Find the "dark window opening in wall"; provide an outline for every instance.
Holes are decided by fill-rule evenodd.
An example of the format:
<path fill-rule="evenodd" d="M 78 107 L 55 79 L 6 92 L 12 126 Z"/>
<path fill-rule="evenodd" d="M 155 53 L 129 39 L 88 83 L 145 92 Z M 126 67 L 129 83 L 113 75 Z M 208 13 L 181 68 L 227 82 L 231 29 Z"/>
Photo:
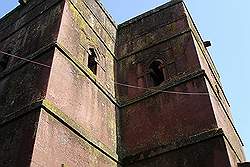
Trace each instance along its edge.
<path fill-rule="evenodd" d="M 157 86 L 161 84 L 164 80 L 163 64 L 159 61 L 154 61 L 154 63 L 153 61 L 149 67 L 150 72 L 150 76 L 153 83 L 152 84 L 153 86 Z"/>
<path fill-rule="evenodd" d="M 97 72 L 97 56 L 94 48 L 90 48 L 89 50 L 88 61 L 88 67 L 96 76 Z"/>
<path fill-rule="evenodd" d="M 3 53 L 0 57 L 0 72 L 4 71 L 6 69 L 8 65 L 9 60 L 9 56 L 4 54 Z M 9 53 L 11 52 L 6 52 Z"/>

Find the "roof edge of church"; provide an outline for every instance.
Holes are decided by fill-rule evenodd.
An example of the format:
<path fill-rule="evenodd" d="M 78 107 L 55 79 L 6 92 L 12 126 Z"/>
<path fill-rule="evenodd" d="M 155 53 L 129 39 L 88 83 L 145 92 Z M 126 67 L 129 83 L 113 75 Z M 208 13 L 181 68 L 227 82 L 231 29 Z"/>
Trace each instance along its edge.
<path fill-rule="evenodd" d="M 101 1 L 100 3 L 100 0 L 95 0 L 95 1 L 99 6 L 108 18 L 111 22 L 113 25 L 113 26 L 117 28 L 117 24 L 110 13 L 108 11 L 104 6 Z"/>
<path fill-rule="evenodd" d="M 121 28 L 133 23 L 138 21 L 142 19 L 158 12 L 164 9 L 171 7 L 175 5 L 183 2 L 183 0 L 172 0 L 162 5 L 148 11 L 137 16 L 122 23 L 118 25 L 118 28 Z"/>

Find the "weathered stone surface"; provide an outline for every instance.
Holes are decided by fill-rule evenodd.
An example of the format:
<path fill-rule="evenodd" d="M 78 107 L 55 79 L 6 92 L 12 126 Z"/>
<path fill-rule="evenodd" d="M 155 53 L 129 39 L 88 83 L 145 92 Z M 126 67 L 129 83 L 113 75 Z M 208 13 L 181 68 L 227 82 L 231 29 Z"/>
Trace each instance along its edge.
<path fill-rule="evenodd" d="M 89 139 L 92 142 L 101 147 L 110 153 L 114 156 L 116 156 L 116 113 L 115 104 L 99 89 L 97 87 L 86 75 L 63 55 L 60 51 L 56 50 L 54 57 L 53 66 L 48 84 L 46 99 L 52 102 L 59 110 L 63 112 L 77 123 L 83 129 L 85 137 Z"/>
<path fill-rule="evenodd" d="M 38 66 L 38 65 L 27 62 L 24 64 L 19 60 L 12 58 L 6 71 L 9 70 L 9 73 L 7 73 L 0 78 L 0 120 L 4 118 L 21 110 L 32 103 L 44 99 L 46 94 L 48 82 L 48 78 L 50 74 L 50 69 L 46 67 L 42 66 Z M 49 65 L 51 64 L 51 56 L 55 51 L 51 50 L 46 53 L 44 53 L 39 57 L 33 60 L 35 61 Z M 14 68 L 17 67 L 17 69 Z"/>
<path fill-rule="evenodd" d="M 62 9 L 64 4 L 59 1 L 43 1 L 31 1 L 27 7 L 19 7 L 13 12 L 1 19 L 0 44 L 1 51 L 7 52 L 22 58 L 31 59 L 39 63 L 44 64 L 48 67 L 42 66 L 10 56 L 9 57 L 8 65 L 6 69 L 0 73 L 0 118 L 2 119 L 5 117 L 18 111 L 34 102 L 44 99 L 48 83 L 48 79 L 50 72 L 50 68 L 47 68 L 52 64 L 52 61 L 54 52 L 53 48 L 53 44 L 57 37 L 61 18 Z"/>
<path fill-rule="evenodd" d="M 223 92 L 216 69 L 208 52 L 182 0 L 173 0 L 168 3 L 134 18 L 118 26 L 112 20 L 98 0 L 31 0 L 26 5 L 20 6 L 0 20 L 0 50 L 34 61 L 20 60 L 12 56 L 0 73 L 0 166 L 76 166 L 107 167 L 117 166 L 142 167 L 184 166 L 191 167 L 222 167 L 226 166 L 238 167 L 238 163 L 245 161 L 241 141 L 233 125 L 229 104 Z M 89 68 L 89 56 L 91 48 L 95 53 L 96 73 Z M 0 53 L 0 60 L 5 56 Z M 239 164 L 243 166 L 249 163 Z"/>
<path fill-rule="evenodd" d="M 226 154 L 225 153 L 226 149 L 224 143 L 225 142 L 223 138 L 219 137 L 217 137 L 209 140 L 185 147 L 184 148 L 168 152 L 159 156 L 157 156 L 153 158 L 147 159 L 127 165 L 127 167 L 145 167 L 143 166 L 152 167 L 166 167 L 164 166 L 171 167 L 198 167 L 202 166 L 207 167 L 224 167 L 231 166 L 231 165 Z"/>
<path fill-rule="evenodd" d="M 146 87 L 150 87 L 149 83 L 150 81 L 149 71 L 148 67 L 149 67 L 153 60 L 162 60 L 164 65 L 164 69 L 163 70 L 165 75 L 165 79 L 164 83 L 168 84 L 167 83 L 173 80 L 179 79 L 177 77 L 182 75 L 196 70 L 200 68 L 199 61 L 197 58 L 195 49 L 193 45 L 192 37 L 190 33 L 185 33 L 175 38 L 149 48 L 132 55 L 125 59 L 120 60 L 117 64 L 118 72 L 117 78 L 118 82 L 125 83 L 136 86 Z M 122 86 L 118 86 L 118 98 L 123 101 L 141 95 L 147 91 L 143 90 L 131 88 L 127 88 Z M 127 89 L 127 92 L 124 91 Z"/>
<path fill-rule="evenodd" d="M 213 110 L 218 126 L 222 128 L 230 142 L 230 144 L 234 147 L 228 147 L 228 149 L 231 149 L 230 153 L 233 154 L 237 153 L 237 156 L 240 161 L 244 161 L 245 158 L 242 147 L 243 144 L 235 127 L 234 126 L 231 111 L 230 106 L 226 98 L 221 85 L 219 76 L 214 64 L 207 50 L 204 45 L 200 36 L 194 24 L 191 19 L 191 15 L 187 15 L 187 19 L 189 23 L 189 25 L 192 31 L 194 42 L 195 47 L 197 51 L 201 67 L 205 72 L 206 73 L 207 83 L 208 90 L 211 95 L 211 101 L 213 108 Z M 236 163 L 238 161 L 233 158 L 236 155 L 231 155 L 230 158 L 232 158 L 232 162 Z M 233 165 L 236 166 L 237 164 Z"/>
<path fill-rule="evenodd" d="M 94 1 L 66 1 L 62 17 L 61 27 L 57 41 L 60 47 L 55 53 L 47 93 L 46 99 L 50 101 L 61 111 L 73 120 L 80 127 L 85 138 L 112 156 L 117 158 L 116 148 L 117 150 L 116 108 L 115 91 L 114 82 L 114 53 L 115 39 L 116 28 L 109 18 L 102 10 L 103 10 L 98 2 Z M 96 48 L 98 58 L 97 75 L 93 74 L 91 70 L 87 67 L 89 50 L 91 48 Z M 106 22 L 100 22 L 105 18 Z"/>
<path fill-rule="evenodd" d="M 187 31 L 189 28 L 185 19 L 184 9 L 182 5 L 178 4 L 179 5 L 172 6 L 168 8 L 162 9 L 161 12 L 157 12 L 153 14 L 143 17 L 130 24 L 123 25 L 119 26 L 118 34 L 117 37 L 117 41 L 116 56 L 119 58 L 129 55 L 135 52 L 137 52 L 150 46 L 154 46 L 155 44 L 170 38 L 175 35 Z"/>
<path fill-rule="evenodd" d="M 119 57 L 117 65 L 118 72 L 117 77 L 118 82 L 126 84 L 133 85 L 134 87 L 129 87 L 117 86 L 117 94 L 123 105 L 120 111 L 121 151 L 121 156 L 128 157 L 157 148 L 181 138 L 185 138 L 197 134 L 216 128 L 222 128 L 227 139 L 222 141 L 224 149 L 221 153 L 228 165 L 221 165 L 220 162 L 206 166 L 226 166 L 230 165 L 236 167 L 238 161 L 244 161 L 245 157 L 242 151 L 242 144 L 238 135 L 233 126 L 229 106 L 224 96 L 216 69 L 185 7 L 182 2 L 176 1 L 177 4 L 163 7 L 159 10 L 153 10 L 127 22 L 118 27 L 117 44 L 116 53 Z M 162 69 L 165 80 L 158 86 L 152 87 L 152 73 L 149 67 L 154 60 L 162 62 Z M 143 166 L 150 166 L 151 162 L 155 166 L 163 166 L 168 163 L 157 164 L 151 157 Z M 214 162 L 217 157 L 207 156 L 206 162 Z M 180 92 L 199 92 L 203 94 L 186 95 Z M 205 71 L 200 75 L 192 75 L 197 71 Z M 178 167 L 177 159 L 170 163 Z M 197 144 L 197 150 L 203 150 L 198 143 Z M 166 92 L 157 91 L 157 89 L 166 90 Z M 147 89 L 138 89 L 137 87 L 149 88 Z M 206 142 L 209 146 L 210 139 Z M 195 166 L 191 161 L 190 166 Z M 220 92 L 217 93 L 216 86 Z M 200 166 L 205 166 L 201 162 Z M 184 151 L 184 148 L 179 149 Z"/>
<path fill-rule="evenodd" d="M 0 126 L 0 161 L 1 167 L 19 166 L 22 167 L 29 166 L 29 165 L 31 161 L 34 144 L 36 136 L 36 129 L 38 124 L 39 116 L 39 109 L 37 110 L 33 110 L 32 113 L 29 113 L 12 121 L 8 123 L 2 124 Z"/>
<path fill-rule="evenodd" d="M 98 52 L 98 60 L 97 75 L 92 75 L 91 70 L 87 71 L 89 76 L 90 76 L 99 83 L 106 89 L 107 89 L 112 96 L 115 96 L 114 91 L 114 86 L 112 82 L 114 79 L 114 47 L 115 43 L 108 33 L 107 28 L 101 26 L 101 24 L 96 20 L 94 15 L 90 13 L 89 9 L 82 9 L 83 7 L 87 8 L 83 1 L 77 1 L 74 3 L 69 3 L 72 1 L 68 1 L 65 7 L 61 27 L 64 27 L 59 31 L 58 43 L 68 50 L 68 52 L 73 60 L 78 62 L 87 69 L 87 64 L 88 52 L 89 48 L 96 48 Z M 115 32 L 115 27 L 111 30 Z M 78 11 L 81 9 L 81 12 Z M 108 20 L 108 18 L 105 19 Z"/>
<path fill-rule="evenodd" d="M 210 102 L 208 96 L 201 96 L 182 95 L 159 93 L 159 94 L 152 96 L 123 108 L 121 111 L 121 140 L 124 151 L 129 155 L 162 145 L 169 143 L 180 138 L 187 137 L 209 129 L 212 129 L 216 127 L 216 122 L 214 118 Z M 205 83 L 204 79 L 200 78 L 184 83 L 173 89 L 170 91 L 186 90 L 186 92 L 198 92 L 207 89 L 201 86 Z M 199 100 L 199 105 L 195 102 Z"/>
<path fill-rule="evenodd" d="M 104 154 L 78 136 L 72 131 L 52 116 L 47 113 L 43 110 L 42 110 L 38 127 L 37 132 L 36 140 L 35 141 L 33 154 L 31 162 L 31 166 L 63 166 L 61 165 L 70 166 L 75 166 L 75 167 L 79 166 L 100 167 L 113 167 L 117 166 L 115 162 Z"/>

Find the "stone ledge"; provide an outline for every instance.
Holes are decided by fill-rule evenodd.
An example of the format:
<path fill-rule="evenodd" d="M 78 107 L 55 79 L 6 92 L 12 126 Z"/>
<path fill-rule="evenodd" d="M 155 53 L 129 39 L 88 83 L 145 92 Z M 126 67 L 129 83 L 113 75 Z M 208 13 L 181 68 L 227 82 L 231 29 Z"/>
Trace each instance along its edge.
<path fill-rule="evenodd" d="M 238 167 L 250 167 L 250 162 L 244 162 L 242 163 L 238 163 Z"/>
<path fill-rule="evenodd" d="M 22 10 L 20 10 L 24 7 L 20 5 L 18 6 L 12 11 L 0 19 L 0 32 L 6 31 L 8 33 L 4 33 L 1 37 L 0 40 L 1 42 L 8 38 L 14 33 L 15 33 L 20 29 L 24 27 L 34 20 L 50 10 L 52 8 L 63 1 L 64 0 L 56 0 L 52 1 L 49 1 L 49 3 L 44 5 L 43 3 L 47 1 L 43 1 L 33 2 L 37 4 L 28 3 L 26 8 Z M 16 18 L 12 18 L 15 13 L 17 15 Z M 24 18 L 27 18 L 23 21 L 19 21 Z M 13 30 L 10 28 L 14 28 L 12 27 L 16 28 Z M 12 30 L 7 30 L 8 28 L 11 29 Z M 18 12 L 23 12 L 19 14 Z M 7 25 L 2 25 L 5 24 Z"/>
<path fill-rule="evenodd" d="M 202 142 L 206 140 L 220 136 L 224 136 L 224 133 L 222 129 L 220 128 L 215 128 L 217 129 L 212 129 L 192 136 L 187 138 L 182 138 L 171 143 L 155 148 L 133 155 L 128 156 L 124 158 L 123 158 L 122 162 L 125 164 L 130 164 L 147 159 L 157 156 L 161 154 L 167 153 L 167 152 L 180 149 L 189 145 L 191 145 Z"/>
<path fill-rule="evenodd" d="M 82 127 L 64 113 L 57 108 L 53 103 L 46 99 L 44 99 L 39 101 L 33 102 L 26 106 L 12 113 L 5 117 L 1 118 L 0 119 L 0 126 L 2 127 L 9 123 L 14 121 L 19 118 L 34 111 L 34 110 L 39 109 L 40 111 L 37 110 L 36 112 L 41 112 L 42 110 L 53 117 L 60 122 L 66 127 L 68 128 L 80 138 L 85 141 L 90 145 L 115 162 L 119 164 L 121 164 L 115 151 L 113 151 L 106 147 L 102 146 L 100 146 L 100 142 L 96 141 L 85 133 Z"/>
<path fill-rule="evenodd" d="M 19 109 L 19 110 L 11 112 L 11 113 L 4 117 L 0 117 L 0 126 L 2 127 L 6 125 L 4 124 L 6 124 L 13 121 L 18 118 L 35 110 L 36 109 L 42 108 L 41 107 L 43 101 L 42 100 L 38 101 L 40 100 L 37 101 L 32 103 L 25 106 L 24 107 Z"/>
<path fill-rule="evenodd" d="M 176 86 L 189 81 L 192 79 L 199 77 L 204 77 L 206 75 L 204 70 L 198 69 L 198 70 L 191 72 L 183 74 L 178 76 L 172 80 L 167 82 L 167 83 L 160 87 L 156 89 L 159 89 L 157 90 L 150 90 L 146 92 L 142 95 L 139 96 L 132 99 L 125 100 L 123 101 L 119 101 L 120 105 L 121 103 L 121 108 L 123 108 L 131 105 L 140 101 L 142 101 L 152 96 L 156 95 L 160 93 L 162 93 L 162 91 L 165 91 Z"/>
<path fill-rule="evenodd" d="M 41 56 L 46 53 L 50 51 L 56 47 L 56 42 L 53 42 L 49 43 L 49 44 L 42 47 L 38 50 L 32 53 L 25 57 L 21 57 L 32 61 L 33 61 Z M 9 75 L 17 70 L 23 66 L 30 63 L 31 62 L 23 60 L 19 59 L 21 60 L 19 61 L 12 66 L 8 68 L 2 72 L 0 74 L 0 80 L 8 75 Z M 47 65 L 46 63 L 45 65 Z"/>
<path fill-rule="evenodd" d="M 64 112 L 57 108 L 57 106 L 50 101 L 46 99 L 44 99 L 42 103 L 41 108 L 47 113 L 63 124 L 63 125 L 69 129 L 74 133 L 80 138 L 99 151 L 103 154 L 105 155 L 112 160 L 117 163 L 120 163 L 118 156 L 115 151 L 113 151 L 111 150 L 99 141 L 97 141 L 94 139 L 84 131 L 83 127 L 67 115 Z"/>
<path fill-rule="evenodd" d="M 156 7 L 156 8 L 142 14 L 129 20 L 124 22 L 124 23 L 118 25 L 118 28 L 121 28 L 133 23 L 142 19 L 158 12 L 162 10 L 173 6 L 179 3 L 181 3 L 184 1 L 182 0 L 172 0 L 158 7 Z"/>

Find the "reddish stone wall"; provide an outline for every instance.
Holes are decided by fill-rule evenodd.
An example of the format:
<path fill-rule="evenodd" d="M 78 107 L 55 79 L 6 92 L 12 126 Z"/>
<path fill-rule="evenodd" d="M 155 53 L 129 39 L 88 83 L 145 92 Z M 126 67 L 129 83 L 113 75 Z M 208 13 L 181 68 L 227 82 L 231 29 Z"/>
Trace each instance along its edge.
<path fill-rule="evenodd" d="M 115 99 L 114 84 L 112 81 L 114 81 L 114 52 L 116 28 L 114 24 L 109 17 L 101 7 L 99 2 L 93 0 L 87 1 L 73 1 L 69 0 L 65 2 L 65 7 L 63 13 L 62 20 L 57 41 L 58 45 L 54 56 L 51 73 L 48 85 L 46 100 L 54 107 L 50 108 L 51 113 L 60 112 L 59 117 L 62 119 L 69 118 L 70 121 L 69 126 L 76 128 L 81 135 L 79 139 L 83 140 L 87 143 L 92 143 L 88 147 L 96 148 L 96 152 L 105 152 L 114 159 L 109 159 L 109 163 L 116 164 L 118 157 L 116 152 L 117 148 L 116 110 L 117 104 Z M 88 67 L 88 57 L 90 48 L 95 49 L 98 61 L 96 76 Z M 93 157 L 86 158 L 81 156 L 86 162 L 90 161 Z M 85 154 L 84 150 L 78 150 L 78 154 Z M 103 162 L 97 158 L 96 161 Z M 93 166 L 103 166 L 97 164 Z"/>
<path fill-rule="evenodd" d="M 168 144 L 180 138 L 185 138 L 217 127 L 209 96 L 186 95 L 162 93 L 158 93 L 150 89 L 168 90 L 179 92 L 208 92 L 203 72 L 198 70 L 201 69 L 199 61 L 193 41 L 192 35 L 186 18 L 183 4 L 172 2 L 167 5 L 146 14 L 120 26 L 118 32 L 117 53 L 121 58 L 117 64 L 117 77 L 119 82 L 141 87 L 149 87 L 149 90 L 145 89 L 142 90 L 128 87 L 118 86 L 118 97 L 122 102 L 124 106 L 121 110 L 120 115 L 122 152 L 126 155 L 131 155 L 164 145 Z M 150 87 L 147 82 L 149 66 L 152 61 L 159 59 L 163 62 L 164 68 L 165 81 L 160 85 L 156 87 Z M 123 34 L 128 34 L 126 38 Z"/>
<path fill-rule="evenodd" d="M 231 115 L 228 104 L 221 88 L 218 75 L 213 63 L 183 3 L 179 1 L 174 1 L 134 18 L 119 26 L 117 39 L 117 47 L 116 52 L 119 58 L 117 65 L 117 78 L 118 82 L 135 86 L 131 87 L 117 86 L 117 92 L 118 98 L 122 104 L 122 108 L 120 113 L 121 147 L 121 153 L 127 160 L 132 156 L 139 155 L 162 146 L 169 145 L 175 141 L 191 137 L 204 132 L 218 127 L 222 127 L 225 133 L 226 137 L 232 145 L 222 142 L 224 148 L 223 152 L 225 160 L 233 166 L 239 161 L 244 161 L 244 157 L 240 141 L 231 122 Z M 150 83 L 150 71 L 149 66 L 155 60 L 160 60 L 162 63 L 162 67 L 165 79 L 159 86 L 153 87 Z M 205 95 L 186 95 L 163 93 L 159 93 L 154 89 L 182 92 L 199 92 L 208 93 Z M 218 86 L 218 96 L 222 99 L 216 99 L 215 93 L 216 85 Z M 215 157 L 206 157 L 211 159 L 206 161 L 215 161 Z M 202 149 L 197 143 L 197 150 Z M 136 88 L 134 87 L 141 87 L 145 89 Z M 219 100 L 222 104 L 217 103 Z M 217 167 L 221 164 L 218 162 Z"/>
<path fill-rule="evenodd" d="M 40 102 L 45 97 L 50 73 L 50 68 L 25 61 L 13 57 L 9 57 L 7 68 L 0 72 L 0 141 L 1 145 L 0 152 L 0 166 L 29 166 L 31 161 L 36 132 L 37 123 L 39 119 L 39 109 L 33 109 L 35 108 L 39 108 Z M 0 50 L 23 58 L 28 59 L 50 66 L 52 62 L 54 51 L 54 42 L 57 37 L 60 23 L 63 5 L 62 1 L 37 1 L 33 0 L 26 6 L 19 6 L 12 12 L 1 19 L 0 24 Z M 1 59 L 5 54 L 0 54 Z"/>
<path fill-rule="evenodd" d="M 20 60 L 16 60 L 18 63 L 12 66 L 10 64 L 7 70 L 9 69 L 9 71 L 4 71 L 10 73 L 5 73 L 0 80 L 0 114 L 1 120 L 3 120 L 10 115 L 16 115 L 21 109 L 26 107 L 30 105 L 35 102 L 42 100 L 45 96 L 48 83 L 48 79 L 50 74 L 50 69 L 42 66 L 39 66 L 35 64 L 31 64 L 26 62 L 24 63 L 20 63 Z M 40 57 L 34 60 L 49 65 L 51 62 L 51 58 L 50 58 L 54 51 L 52 50 L 45 53 Z"/>
<path fill-rule="evenodd" d="M 18 55 L 22 57 L 27 57 L 31 54 L 40 49 L 50 44 L 56 40 L 60 23 L 63 4 L 60 0 L 54 1 L 41 1 L 43 2 L 37 1 L 38 2 L 31 1 L 32 3 L 27 6 L 23 7 L 21 6 L 17 8 L 15 12 L 11 13 L 5 17 L 1 19 L 2 26 L 0 32 L 1 35 L 0 40 L 1 50 L 6 51 L 11 51 L 12 54 Z M 12 64 L 18 60 L 14 59 Z"/>
<path fill-rule="evenodd" d="M 0 125 L 0 161 L 1 167 L 5 167 L 16 166 L 24 167 L 29 166 L 32 156 L 33 148 L 36 136 L 36 131 L 39 115 L 39 110 L 37 109 L 38 110 L 33 110 L 29 113 L 11 121 L 7 123 L 1 124 Z"/>
<path fill-rule="evenodd" d="M 237 167 L 237 162 L 245 161 L 240 141 L 234 129 L 228 103 L 224 95 L 219 82 L 219 77 L 211 59 L 182 1 L 180 0 L 173 1 L 119 25 L 118 29 L 110 17 L 97 0 L 30 0 L 26 6 L 20 6 L 0 21 L 0 46 L 1 50 L 45 64 L 45 66 L 30 63 L 11 57 L 6 69 L 0 72 L 0 142 L 5 144 L 0 145 L 0 164 L 7 166 L 77 166 L 109 167 L 121 165 L 119 161 L 124 162 L 123 166 L 202 166 L 212 166 L 217 167 L 228 166 Z M 155 59 L 162 63 L 160 67 L 163 72 L 164 80 L 159 86 L 153 86 L 150 66 Z M 95 75 L 88 67 L 88 57 L 90 53 L 90 49 L 94 49 L 96 56 L 97 72 Z M 159 91 L 206 93 L 201 95 L 179 94 Z M 114 82 L 132 85 L 132 87 L 120 85 Z"/>
<path fill-rule="evenodd" d="M 58 1 L 37 1 L 36 4 L 33 0 L 27 7 L 19 7 L 13 12 L 1 19 L 0 42 L 1 51 L 7 52 L 21 57 L 42 63 L 50 66 L 52 61 L 52 55 L 54 54 L 53 47 L 53 43 L 57 37 L 60 21 L 60 17 L 62 10 L 63 4 Z M 45 97 L 48 79 L 50 72 L 49 68 L 18 59 L 19 58 L 10 57 L 6 69 L 0 73 L 0 112 L 1 110 L 0 117 L 17 111 L 30 104 L 42 99 Z M 0 58 L 5 55 L 2 53 Z"/>
<path fill-rule="evenodd" d="M 209 101 L 209 97 L 203 96 L 178 95 L 162 93 L 150 97 L 123 108 L 120 113 L 121 119 L 121 141 L 123 150 L 126 154 L 131 155 L 157 147 L 168 144 L 176 140 L 197 134 L 210 129 L 216 128 L 215 120 L 213 116 L 211 105 Z M 204 79 L 194 79 L 190 82 L 181 84 L 174 88 L 170 89 L 172 91 L 180 91 L 184 90 L 187 92 L 197 92 L 205 90 L 204 83 Z"/>
<path fill-rule="evenodd" d="M 178 150 L 171 151 L 156 157 L 144 160 L 128 165 L 126 166 L 131 167 L 146 167 L 144 166 L 151 167 L 166 167 L 175 167 L 179 166 L 192 167 L 229 167 L 230 163 L 226 154 L 225 153 L 226 150 L 223 137 L 218 137 L 207 141 L 201 142 L 194 145 L 190 145 Z"/>
<path fill-rule="evenodd" d="M 163 61 L 165 78 L 165 84 L 176 80 L 184 75 L 200 69 L 199 59 L 198 59 L 193 40 L 186 18 L 183 5 L 180 3 L 176 4 L 173 2 L 147 13 L 119 26 L 117 38 L 117 46 L 116 50 L 117 56 L 120 58 L 117 64 L 117 81 L 123 83 L 141 87 L 149 87 L 148 80 L 149 67 L 153 60 L 159 59 Z M 119 86 L 117 93 L 119 100 L 124 101 L 144 94 L 145 90 L 130 88 Z"/>
<path fill-rule="evenodd" d="M 25 6 L 20 6 L 13 12 L 2 19 L 0 45 L 3 51 L 9 51 L 13 54 L 30 59 L 51 66 L 51 69 L 40 65 L 19 62 L 20 60 L 12 58 L 8 64 L 8 68 L 1 73 L 0 91 L 2 90 L 0 103 L 1 115 L 1 121 L 6 122 L 12 120 L 7 115 L 16 115 L 14 118 L 22 114 L 18 112 L 23 108 L 32 105 L 36 102 L 46 99 L 46 103 L 48 107 L 49 114 L 56 115 L 59 120 L 66 120 L 68 126 L 76 130 L 70 133 L 79 133 L 68 146 L 77 148 L 70 158 L 75 158 L 76 154 L 82 155 L 87 154 L 93 154 L 89 158 L 80 156 L 76 159 L 74 163 L 66 162 L 74 165 L 91 163 L 91 166 L 112 166 L 117 163 L 117 157 L 116 150 L 117 146 L 116 137 L 116 103 L 113 84 L 114 76 L 113 66 L 114 62 L 114 51 L 116 28 L 110 17 L 98 2 L 93 0 L 89 1 L 65 1 L 61 0 L 51 1 L 38 1 L 32 0 Z M 92 47 L 96 49 L 98 56 L 98 67 L 96 77 L 87 67 L 88 49 Z M 43 140 L 42 132 L 39 131 L 37 141 L 39 145 L 35 145 L 34 150 L 39 150 L 42 146 L 50 148 L 52 143 L 47 143 L 47 140 Z M 55 161 L 51 156 L 44 155 L 32 161 L 32 166 L 37 166 L 37 160 L 43 163 Z M 53 127 L 46 127 L 42 115 L 39 119 L 39 127 L 44 128 L 53 129 Z M 61 149 L 66 149 L 60 142 L 54 144 Z M 85 143 L 84 148 L 88 148 L 88 150 L 81 149 L 81 143 Z M 61 122 L 62 133 L 67 133 Z M 57 155 L 65 159 L 61 154 L 59 149 Z M 83 142 L 78 143 L 79 139 Z M 43 153 L 38 152 L 40 156 Z"/>
<path fill-rule="evenodd" d="M 97 83 L 110 94 L 115 98 L 114 89 L 114 83 L 111 81 L 114 81 L 114 54 L 115 38 L 116 28 L 106 15 L 101 9 L 97 2 L 93 0 L 87 1 L 83 1 L 79 0 L 77 1 L 66 1 L 62 22 L 57 42 L 65 49 L 69 58 L 71 59 L 81 67 L 89 77 Z M 96 77 L 87 67 L 88 61 L 88 56 L 89 48 L 95 48 L 97 52 L 98 58 L 97 56 L 98 62 L 97 73 Z M 94 6 L 98 6 L 92 11 L 88 8 L 93 8 Z"/>
<path fill-rule="evenodd" d="M 115 162 L 85 141 L 74 132 L 67 127 L 61 122 L 60 122 L 52 116 L 43 110 L 42 110 L 37 131 L 37 135 L 34 147 L 34 150 L 32 158 L 31 166 L 46 166 L 61 167 L 62 165 L 66 166 L 81 167 L 79 166 L 104 167 L 113 167 L 117 166 Z"/>
<path fill-rule="evenodd" d="M 182 4 L 173 5 L 176 4 L 171 2 L 164 6 L 152 11 L 150 11 L 140 16 L 138 16 L 118 26 L 119 30 L 117 33 L 117 40 L 116 42 L 118 47 L 116 49 L 117 57 L 120 58 L 125 57 L 155 44 L 170 38 L 178 34 L 179 33 L 184 32 L 188 29 L 187 23 L 184 18 L 185 18 L 184 8 L 183 8 Z M 152 17 L 152 12 L 155 12 L 154 16 Z"/>
<path fill-rule="evenodd" d="M 146 47 L 141 51 L 131 55 L 127 58 L 121 59 L 117 64 L 117 78 L 118 82 L 128 84 L 135 86 L 144 87 L 150 87 L 149 72 L 149 67 L 152 62 L 159 59 L 163 61 L 164 67 L 165 80 L 163 85 L 168 83 L 177 81 L 190 73 L 197 72 L 200 68 L 198 59 L 194 48 L 191 34 L 188 32 L 172 39 L 168 40 L 163 43 L 154 43 L 155 45 L 149 48 Z M 146 90 L 131 88 L 118 85 L 118 89 L 117 94 L 119 100 L 124 101 L 129 100 L 138 96 L 143 96 L 146 92 Z"/>
<path fill-rule="evenodd" d="M 217 123 L 219 128 L 222 128 L 228 140 L 229 144 L 228 143 L 229 154 L 233 154 L 229 156 L 231 160 L 234 165 L 232 166 L 237 166 L 236 162 L 240 162 L 245 161 L 245 158 L 244 153 L 242 148 L 243 144 L 235 127 L 234 128 L 233 120 L 229 103 L 227 100 L 221 85 L 220 81 L 220 77 L 212 60 L 207 49 L 206 49 L 198 32 L 192 20 L 191 21 L 191 17 L 186 11 L 187 15 L 187 19 L 190 27 L 191 28 L 195 47 L 198 54 L 198 57 L 200 61 L 201 68 L 205 71 L 206 75 L 206 80 L 208 89 L 210 94 L 211 102 L 213 107 L 213 111 L 215 115 Z"/>
<path fill-rule="evenodd" d="M 72 119 L 82 130 L 83 135 L 89 140 L 94 143 L 99 147 L 101 147 L 114 156 L 116 156 L 116 113 L 115 106 L 110 100 L 82 71 L 74 66 L 72 62 L 67 59 L 60 51 L 56 50 L 53 63 L 53 68 L 51 72 L 46 99 L 50 101 L 56 107 L 62 112 Z"/>

